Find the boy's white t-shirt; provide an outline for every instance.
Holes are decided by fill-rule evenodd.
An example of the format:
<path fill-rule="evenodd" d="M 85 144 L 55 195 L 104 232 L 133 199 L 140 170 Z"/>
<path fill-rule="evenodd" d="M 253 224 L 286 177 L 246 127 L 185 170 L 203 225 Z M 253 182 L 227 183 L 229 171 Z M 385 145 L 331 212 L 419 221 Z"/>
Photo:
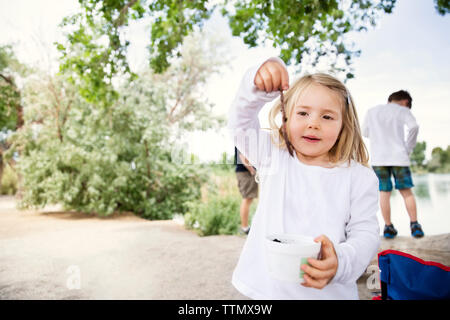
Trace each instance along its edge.
<path fill-rule="evenodd" d="M 365 118 L 362 129 L 363 136 L 370 138 L 370 162 L 372 166 L 410 166 L 410 156 L 416 144 L 419 127 L 414 116 L 409 108 L 393 103 L 388 104 L 375 106 L 369 110 Z M 409 130 L 405 140 L 405 126 Z"/>
<path fill-rule="evenodd" d="M 260 129 L 257 114 L 264 105 L 278 96 L 277 92 L 267 94 L 256 89 L 252 82 L 260 64 L 246 73 L 233 103 L 228 124 L 237 147 L 257 169 L 260 179 L 260 195 L 258 207 L 252 221 L 251 229 L 241 253 L 239 261 L 233 273 L 232 284 L 243 294 L 254 299 L 358 299 L 356 281 L 366 269 L 371 260 L 375 258 L 379 244 L 379 228 L 376 213 L 378 209 L 378 181 L 372 170 L 354 162 L 330 169 L 317 166 L 309 166 L 299 161 L 295 155 L 291 157 L 288 152 L 275 146 L 268 132 Z M 338 271 L 331 283 L 322 289 L 306 288 L 300 284 L 284 282 L 272 278 L 268 272 L 264 247 L 265 236 L 275 232 L 293 233 L 315 237 L 324 234 L 333 242 L 338 258 Z"/>

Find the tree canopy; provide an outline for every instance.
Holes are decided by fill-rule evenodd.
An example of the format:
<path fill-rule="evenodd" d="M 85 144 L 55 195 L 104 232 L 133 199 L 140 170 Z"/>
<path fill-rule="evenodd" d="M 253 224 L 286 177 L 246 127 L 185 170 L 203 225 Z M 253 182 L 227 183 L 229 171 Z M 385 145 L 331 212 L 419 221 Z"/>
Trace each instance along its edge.
<path fill-rule="evenodd" d="M 361 32 L 376 24 L 381 14 L 393 12 L 396 0 L 257 0 L 245 0 L 241 1 L 225 0 L 217 1 L 197 0 L 80 0 L 81 12 L 65 18 L 61 25 L 67 30 L 67 42 L 57 44 L 62 56 L 61 70 L 73 70 L 72 82 L 82 84 L 82 95 L 89 101 L 107 105 L 117 98 L 117 92 L 111 88 L 111 80 L 118 75 L 134 78 L 127 62 L 126 55 L 130 40 L 123 31 L 133 21 L 146 21 L 151 28 L 147 43 L 150 56 L 149 64 L 156 73 L 162 73 L 169 67 L 173 58 L 181 55 L 180 49 L 184 39 L 196 29 L 200 29 L 217 9 L 227 20 L 234 36 L 239 36 L 248 47 L 255 47 L 269 41 L 280 50 L 280 57 L 288 64 L 296 64 L 300 70 L 303 65 L 314 66 L 324 60 L 331 70 L 349 79 L 353 77 L 352 66 L 353 58 L 359 56 L 360 50 L 354 48 L 355 44 L 346 40 L 346 35 L 351 32 Z M 446 0 L 434 0 L 436 10 L 443 15 L 449 12 L 450 3 Z"/>
<path fill-rule="evenodd" d="M 450 13 L 450 1 L 448 0 L 434 0 L 435 6 L 435 8 L 440 15 L 445 15 L 448 13 Z"/>
<path fill-rule="evenodd" d="M 126 57 L 127 49 L 130 43 L 123 31 L 131 21 L 146 20 L 151 27 L 148 45 L 150 56 L 150 65 L 156 73 L 162 73 L 169 67 L 173 58 L 181 56 L 180 48 L 185 37 L 203 26 L 215 10 L 219 10 L 228 19 L 233 35 L 241 37 L 249 47 L 255 47 L 269 40 L 277 47 L 281 49 L 281 58 L 288 64 L 301 64 L 306 56 L 313 65 L 325 56 L 332 60 L 331 67 L 338 71 L 346 72 L 346 78 L 351 78 L 350 66 L 353 58 L 359 54 L 359 50 L 354 50 L 344 40 L 344 35 L 349 32 L 366 30 L 370 25 L 374 25 L 381 12 L 391 13 L 396 0 L 354 0 L 350 1 L 324 0 L 278 0 L 216 1 L 212 4 L 206 0 L 79 0 L 81 11 L 75 15 L 65 18 L 61 25 L 67 31 L 67 41 L 56 45 L 62 55 L 61 71 L 72 71 L 71 81 L 80 85 L 82 94 L 88 101 L 107 105 L 117 98 L 116 91 L 111 88 L 112 79 L 116 76 L 136 77 L 130 70 Z"/>
<path fill-rule="evenodd" d="M 440 147 L 436 147 L 432 149 L 431 158 L 428 164 L 428 170 L 431 172 L 441 172 L 446 173 L 450 172 L 450 145 L 445 149 L 444 149 Z"/>
<path fill-rule="evenodd" d="M 413 165 L 420 167 L 422 167 L 425 165 L 424 160 L 425 162 L 425 158 L 426 142 L 424 141 L 422 142 L 417 142 L 415 147 L 413 150 L 413 151 L 410 156 L 410 159 Z"/>
<path fill-rule="evenodd" d="M 410 156 L 411 163 L 413 172 L 417 172 L 421 173 L 425 172 L 442 173 L 450 173 L 450 145 L 445 149 L 438 147 L 433 148 L 431 154 L 431 159 L 425 162 L 426 145 L 427 145 L 425 141 L 417 142 L 417 143 L 413 151 Z"/>
<path fill-rule="evenodd" d="M 205 33 L 191 35 L 181 48 L 182 58 L 178 59 L 162 74 L 156 74 L 147 66 L 134 81 L 125 81 L 116 87 L 118 98 L 107 108 L 98 108 L 83 97 L 76 82 L 68 81 L 70 74 L 60 74 L 53 76 L 38 74 L 28 82 L 23 93 L 25 108 L 25 123 L 22 129 L 11 135 L 12 146 L 7 153 L 8 158 L 16 151 L 20 152 L 20 160 L 16 167 L 23 176 L 23 196 L 20 207 L 42 207 L 48 204 L 60 203 L 67 209 L 107 216 L 115 212 L 131 211 L 148 219 L 167 219 L 176 214 L 184 214 L 188 208 L 187 203 L 200 197 L 201 186 L 206 180 L 206 169 L 200 166 L 186 165 L 185 158 L 180 160 L 173 150 L 184 150 L 180 136 L 189 131 L 214 127 L 223 122 L 220 117 L 211 115 L 211 105 L 200 90 L 210 75 L 216 73 L 219 66 L 226 62 L 213 38 Z"/>

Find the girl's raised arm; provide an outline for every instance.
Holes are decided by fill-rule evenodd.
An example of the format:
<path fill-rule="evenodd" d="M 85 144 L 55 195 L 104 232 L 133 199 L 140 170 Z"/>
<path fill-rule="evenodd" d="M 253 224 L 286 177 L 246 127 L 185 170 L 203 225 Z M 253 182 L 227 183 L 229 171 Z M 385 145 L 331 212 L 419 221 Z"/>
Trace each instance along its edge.
<path fill-rule="evenodd" d="M 266 103 L 271 101 L 279 96 L 279 88 L 288 86 L 288 76 L 284 62 L 278 58 L 271 58 L 251 68 L 245 73 L 235 98 L 232 104 L 229 114 L 228 128 L 232 137 L 234 144 L 249 161 L 254 166 L 259 169 L 262 160 L 271 154 L 272 149 L 269 131 L 261 130 L 258 115 L 260 111 Z"/>

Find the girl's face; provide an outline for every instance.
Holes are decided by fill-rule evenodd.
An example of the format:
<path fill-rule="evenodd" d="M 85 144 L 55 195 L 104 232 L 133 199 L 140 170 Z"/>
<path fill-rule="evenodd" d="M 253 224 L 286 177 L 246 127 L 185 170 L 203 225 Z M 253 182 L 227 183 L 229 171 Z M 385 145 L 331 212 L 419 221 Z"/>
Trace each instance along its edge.
<path fill-rule="evenodd" d="M 341 103 L 337 93 L 326 87 L 319 84 L 313 83 L 302 93 L 294 105 L 288 124 L 288 128 L 290 140 L 296 151 L 298 159 L 310 165 L 329 166 L 329 151 L 334 145 L 339 135 L 342 125 L 342 116 Z"/>

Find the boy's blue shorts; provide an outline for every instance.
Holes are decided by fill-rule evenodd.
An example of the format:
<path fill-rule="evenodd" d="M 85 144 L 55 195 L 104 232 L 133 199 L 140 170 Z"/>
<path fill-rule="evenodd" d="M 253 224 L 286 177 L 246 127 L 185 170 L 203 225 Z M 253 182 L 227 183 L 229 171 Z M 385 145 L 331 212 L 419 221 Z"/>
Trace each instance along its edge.
<path fill-rule="evenodd" d="M 395 183 L 395 189 L 405 189 L 412 188 L 414 185 L 412 179 L 411 172 L 408 166 L 404 167 L 396 166 L 372 166 L 379 180 L 379 190 L 382 191 L 388 191 L 386 192 L 392 191 L 393 187 L 391 179 L 391 175 L 395 176 L 394 177 Z"/>

